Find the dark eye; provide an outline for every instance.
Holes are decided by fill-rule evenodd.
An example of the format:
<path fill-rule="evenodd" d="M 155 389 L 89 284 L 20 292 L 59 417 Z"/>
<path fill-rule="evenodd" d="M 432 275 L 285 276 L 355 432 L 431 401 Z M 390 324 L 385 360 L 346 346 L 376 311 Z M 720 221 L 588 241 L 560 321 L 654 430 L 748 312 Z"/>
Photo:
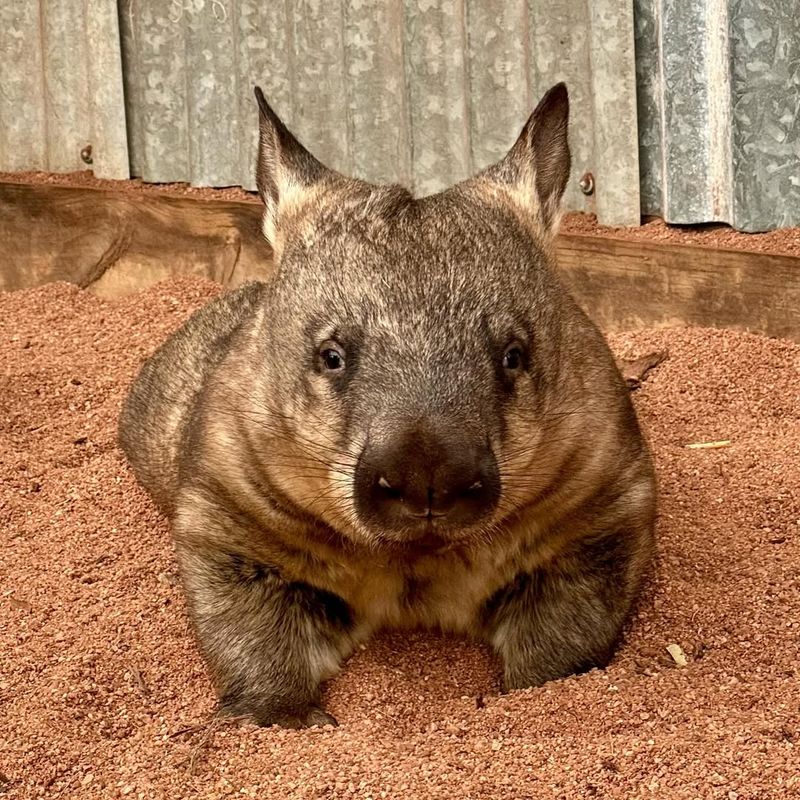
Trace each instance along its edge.
<path fill-rule="evenodd" d="M 516 372 L 523 368 L 523 352 L 521 346 L 515 343 L 508 346 L 504 354 L 502 362 L 503 368 L 510 372 Z"/>
<path fill-rule="evenodd" d="M 325 341 L 319 350 L 321 365 L 324 371 L 331 372 L 341 372 L 345 366 L 345 356 L 343 348 L 337 343 L 332 341 Z"/>

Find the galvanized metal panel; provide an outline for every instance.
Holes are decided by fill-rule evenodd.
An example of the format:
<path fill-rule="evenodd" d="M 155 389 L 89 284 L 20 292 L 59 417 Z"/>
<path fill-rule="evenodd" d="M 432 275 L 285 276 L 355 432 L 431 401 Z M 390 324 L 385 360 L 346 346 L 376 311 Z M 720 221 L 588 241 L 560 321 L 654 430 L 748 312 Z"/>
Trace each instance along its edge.
<path fill-rule="evenodd" d="M 257 121 L 251 86 L 260 84 L 278 113 L 319 158 L 338 170 L 379 182 L 400 181 L 422 194 L 436 191 L 499 159 L 514 141 L 538 97 L 556 80 L 567 80 L 572 93 L 574 170 L 566 201 L 573 208 L 594 208 L 577 189 L 577 179 L 587 170 L 599 176 L 597 206 L 604 222 L 638 223 L 638 156 L 635 144 L 636 103 L 633 81 L 631 0 L 602 0 L 575 3 L 570 0 L 512 0 L 498 5 L 473 0 L 291 0 L 268 4 L 255 0 L 183 0 L 169 5 L 159 0 L 120 0 L 133 171 L 148 181 L 186 180 L 196 185 L 253 185 Z M 591 71 L 595 62 L 601 79 L 596 87 Z M 600 35 L 611 44 L 590 44 Z"/>
<path fill-rule="evenodd" d="M 640 92 L 645 94 L 642 116 L 642 139 L 659 157 L 642 156 L 643 193 L 649 204 L 644 213 L 668 209 L 670 221 L 681 223 L 728 218 L 730 193 L 730 151 L 727 145 L 730 133 L 730 87 L 724 62 L 727 51 L 727 13 L 724 0 L 675 0 L 662 4 L 661 0 L 648 0 L 649 8 L 638 8 L 640 31 L 657 36 L 656 47 L 644 46 L 647 74 L 640 68 Z M 648 128 L 655 120 L 660 129 L 655 135 Z M 653 70 L 657 78 L 648 79 Z"/>
<path fill-rule="evenodd" d="M 405 78 L 404 6 L 399 2 L 377 3 L 351 2 L 345 8 L 345 36 L 348 97 L 348 131 L 350 138 L 350 164 L 355 174 L 369 176 L 371 180 L 383 183 L 395 181 L 410 185 L 412 181 L 410 118 L 409 100 Z M 392 30 L 396 35 L 387 35 Z"/>
<path fill-rule="evenodd" d="M 235 44 L 237 21 L 223 2 L 207 3 L 210 13 L 203 16 L 189 11 L 190 2 L 182 6 L 185 53 L 185 69 L 183 84 L 187 116 L 186 120 L 189 145 L 189 166 L 192 174 L 204 174 L 211 185 L 225 184 L 230 168 L 238 163 L 239 135 L 238 115 L 230 113 L 232 100 L 238 87 L 238 67 Z M 213 126 L 206 123 L 213 119 Z"/>
<path fill-rule="evenodd" d="M 191 177 L 191 157 L 186 86 L 187 78 L 186 51 L 183 20 L 186 12 L 183 3 L 142 2 L 138 0 L 120 0 L 120 24 L 123 43 L 125 92 L 127 109 L 131 169 L 133 174 L 147 181 L 164 182 L 186 180 Z"/>
<path fill-rule="evenodd" d="M 532 88 L 533 73 L 530 61 L 530 24 L 527 0 L 513 0 L 500 4 L 490 3 L 480 0 L 470 0 L 467 5 L 469 90 L 473 100 L 470 104 L 470 125 L 471 165 L 485 166 L 498 160 L 509 149 L 535 103 Z M 486 98 L 492 98 L 492 103 L 486 102 Z"/>
<path fill-rule="evenodd" d="M 25 0 L 6 0 L 0 6 L 0 170 L 38 170 L 67 171 L 87 168 L 80 155 L 83 148 L 91 143 L 94 174 L 106 178 L 127 178 L 129 174 L 117 7 L 114 0 L 99 0 L 91 5 L 73 0 L 52 0 L 36 3 Z"/>
<path fill-rule="evenodd" d="M 14 170 L 44 169 L 47 165 L 47 135 L 45 105 L 41 100 L 44 96 L 39 5 L 23 1 L 0 4 L 0 125 L 0 169 Z"/>
<path fill-rule="evenodd" d="M 412 147 L 413 187 L 420 194 L 432 193 L 469 175 L 472 170 L 470 140 L 469 85 L 467 61 L 466 8 L 461 0 L 443 0 L 439 2 L 406 3 L 407 79 L 409 88 Z"/>
<path fill-rule="evenodd" d="M 223 157 L 235 156 L 235 164 L 231 166 L 229 180 L 231 184 L 254 188 L 254 167 L 256 159 L 258 118 L 251 85 L 261 83 L 271 102 L 278 109 L 289 108 L 292 98 L 292 39 L 288 22 L 289 11 L 285 2 L 264 2 L 260 0 L 239 0 L 234 18 L 238 27 L 236 49 L 238 86 L 236 96 L 232 98 L 229 111 L 238 122 L 237 140 Z M 260 76 L 270 75 L 269 86 L 264 85 Z"/>
<path fill-rule="evenodd" d="M 753 231 L 800 224 L 800 74 L 800 21 L 795 0 L 635 0 L 640 156 L 643 213 L 662 215 L 670 223 L 728 222 L 738 229 Z"/>
<path fill-rule="evenodd" d="M 559 0 L 533 0 L 529 4 L 529 44 L 531 63 L 531 106 L 550 85 L 562 80 L 567 82 L 570 92 L 570 146 L 573 160 L 572 177 L 565 194 L 565 203 L 568 208 L 579 210 L 593 210 L 593 203 L 588 202 L 578 188 L 578 181 L 585 172 L 594 172 L 594 114 L 592 102 L 590 46 L 591 31 L 588 7 L 584 2 L 570 3 Z"/>
<path fill-rule="evenodd" d="M 568 208 L 597 210 L 601 222 L 634 225 L 641 209 L 681 224 L 720 220 L 749 231 L 800 223 L 800 21 L 795 0 L 511 0 L 499 4 L 470 0 L 283 0 L 171 0 L 100 0 L 89 5 L 81 0 L 7 0 L 0 10 L 0 169 L 81 170 L 80 149 L 92 143 L 95 173 L 103 177 L 126 177 L 129 169 L 148 180 L 253 187 L 257 119 L 251 85 L 261 82 L 275 108 L 322 159 L 341 170 L 381 182 L 400 180 L 421 193 L 433 192 L 500 158 L 510 146 L 539 96 L 556 80 L 567 80 L 571 91 L 573 172 L 566 198 Z M 578 190 L 579 177 L 593 171 L 598 192 L 588 202 Z M 130 154 L 126 135 L 118 13 L 122 28 Z M 630 41 L 635 32 L 636 95 Z"/>
<path fill-rule="evenodd" d="M 737 0 L 731 4 L 730 33 L 732 43 L 733 147 L 734 168 L 733 205 L 735 226 L 748 230 L 761 230 L 800 224 L 800 12 L 796 0 Z"/>
<path fill-rule="evenodd" d="M 639 171 L 638 154 L 635 61 L 632 5 L 614 0 L 590 0 L 592 101 L 594 118 L 593 154 L 594 174 L 597 195 L 596 208 L 598 218 L 606 224 L 633 225 L 640 223 Z"/>

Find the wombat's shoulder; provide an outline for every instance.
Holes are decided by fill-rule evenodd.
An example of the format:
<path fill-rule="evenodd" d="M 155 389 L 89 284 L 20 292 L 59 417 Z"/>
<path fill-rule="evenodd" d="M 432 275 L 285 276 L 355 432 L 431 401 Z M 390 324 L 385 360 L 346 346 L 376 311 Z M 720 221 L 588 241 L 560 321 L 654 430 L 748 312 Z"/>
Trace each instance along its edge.
<path fill-rule="evenodd" d="M 265 300 L 269 292 L 269 284 L 262 281 L 250 281 L 230 291 L 224 292 L 196 311 L 189 318 L 164 344 L 161 349 L 167 349 L 172 342 L 190 342 L 193 350 L 207 343 L 221 341 L 244 322 Z"/>
<path fill-rule="evenodd" d="M 128 458 L 140 483 L 148 489 L 163 510 L 171 511 L 177 485 L 181 443 L 197 399 L 209 377 L 230 350 L 237 332 L 252 322 L 259 308 L 266 302 L 270 286 L 261 282 L 252 282 L 219 296 L 196 312 L 147 359 L 135 380 L 123 404 L 119 427 L 119 443 Z"/>

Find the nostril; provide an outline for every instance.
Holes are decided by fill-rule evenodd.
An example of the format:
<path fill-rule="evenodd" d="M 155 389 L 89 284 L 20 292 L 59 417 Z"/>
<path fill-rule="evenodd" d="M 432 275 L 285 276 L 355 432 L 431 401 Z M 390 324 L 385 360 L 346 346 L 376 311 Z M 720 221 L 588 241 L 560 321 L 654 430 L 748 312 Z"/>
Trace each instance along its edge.
<path fill-rule="evenodd" d="M 402 499 L 402 492 L 399 488 L 395 487 L 387 480 L 385 476 L 382 475 L 378 477 L 377 485 L 387 497 L 395 499 Z"/>

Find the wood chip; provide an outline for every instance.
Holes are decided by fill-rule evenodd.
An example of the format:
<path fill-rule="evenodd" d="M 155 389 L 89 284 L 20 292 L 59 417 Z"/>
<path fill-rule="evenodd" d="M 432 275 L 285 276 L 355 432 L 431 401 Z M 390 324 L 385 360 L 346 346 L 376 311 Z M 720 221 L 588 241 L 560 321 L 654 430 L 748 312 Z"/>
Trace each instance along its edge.
<path fill-rule="evenodd" d="M 11 596 L 8 598 L 9 602 L 12 607 L 20 610 L 29 611 L 33 608 L 32 604 L 27 601 L 23 600 Z"/>
<path fill-rule="evenodd" d="M 628 386 L 632 390 L 638 388 L 645 380 L 648 373 L 655 367 L 668 358 L 668 351 L 664 350 L 660 351 L 655 351 L 633 360 L 622 359 L 617 362 L 621 373 Z"/>
<path fill-rule="evenodd" d="M 163 571 L 158 573 L 157 578 L 158 582 L 170 587 L 175 587 L 180 585 L 180 579 L 177 573 L 172 571 Z"/>
<path fill-rule="evenodd" d="M 129 670 L 134 680 L 142 695 L 146 697 L 150 695 L 150 692 L 145 682 L 139 669 L 134 664 L 129 664 Z"/>
<path fill-rule="evenodd" d="M 674 643 L 667 646 L 666 649 L 677 666 L 684 667 L 688 665 L 688 660 L 683 650 L 679 644 Z"/>
<path fill-rule="evenodd" d="M 713 449 L 726 447 L 731 445 L 731 440 L 718 440 L 720 441 L 703 442 L 691 443 L 686 445 L 687 448 L 692 449 Z"/>

